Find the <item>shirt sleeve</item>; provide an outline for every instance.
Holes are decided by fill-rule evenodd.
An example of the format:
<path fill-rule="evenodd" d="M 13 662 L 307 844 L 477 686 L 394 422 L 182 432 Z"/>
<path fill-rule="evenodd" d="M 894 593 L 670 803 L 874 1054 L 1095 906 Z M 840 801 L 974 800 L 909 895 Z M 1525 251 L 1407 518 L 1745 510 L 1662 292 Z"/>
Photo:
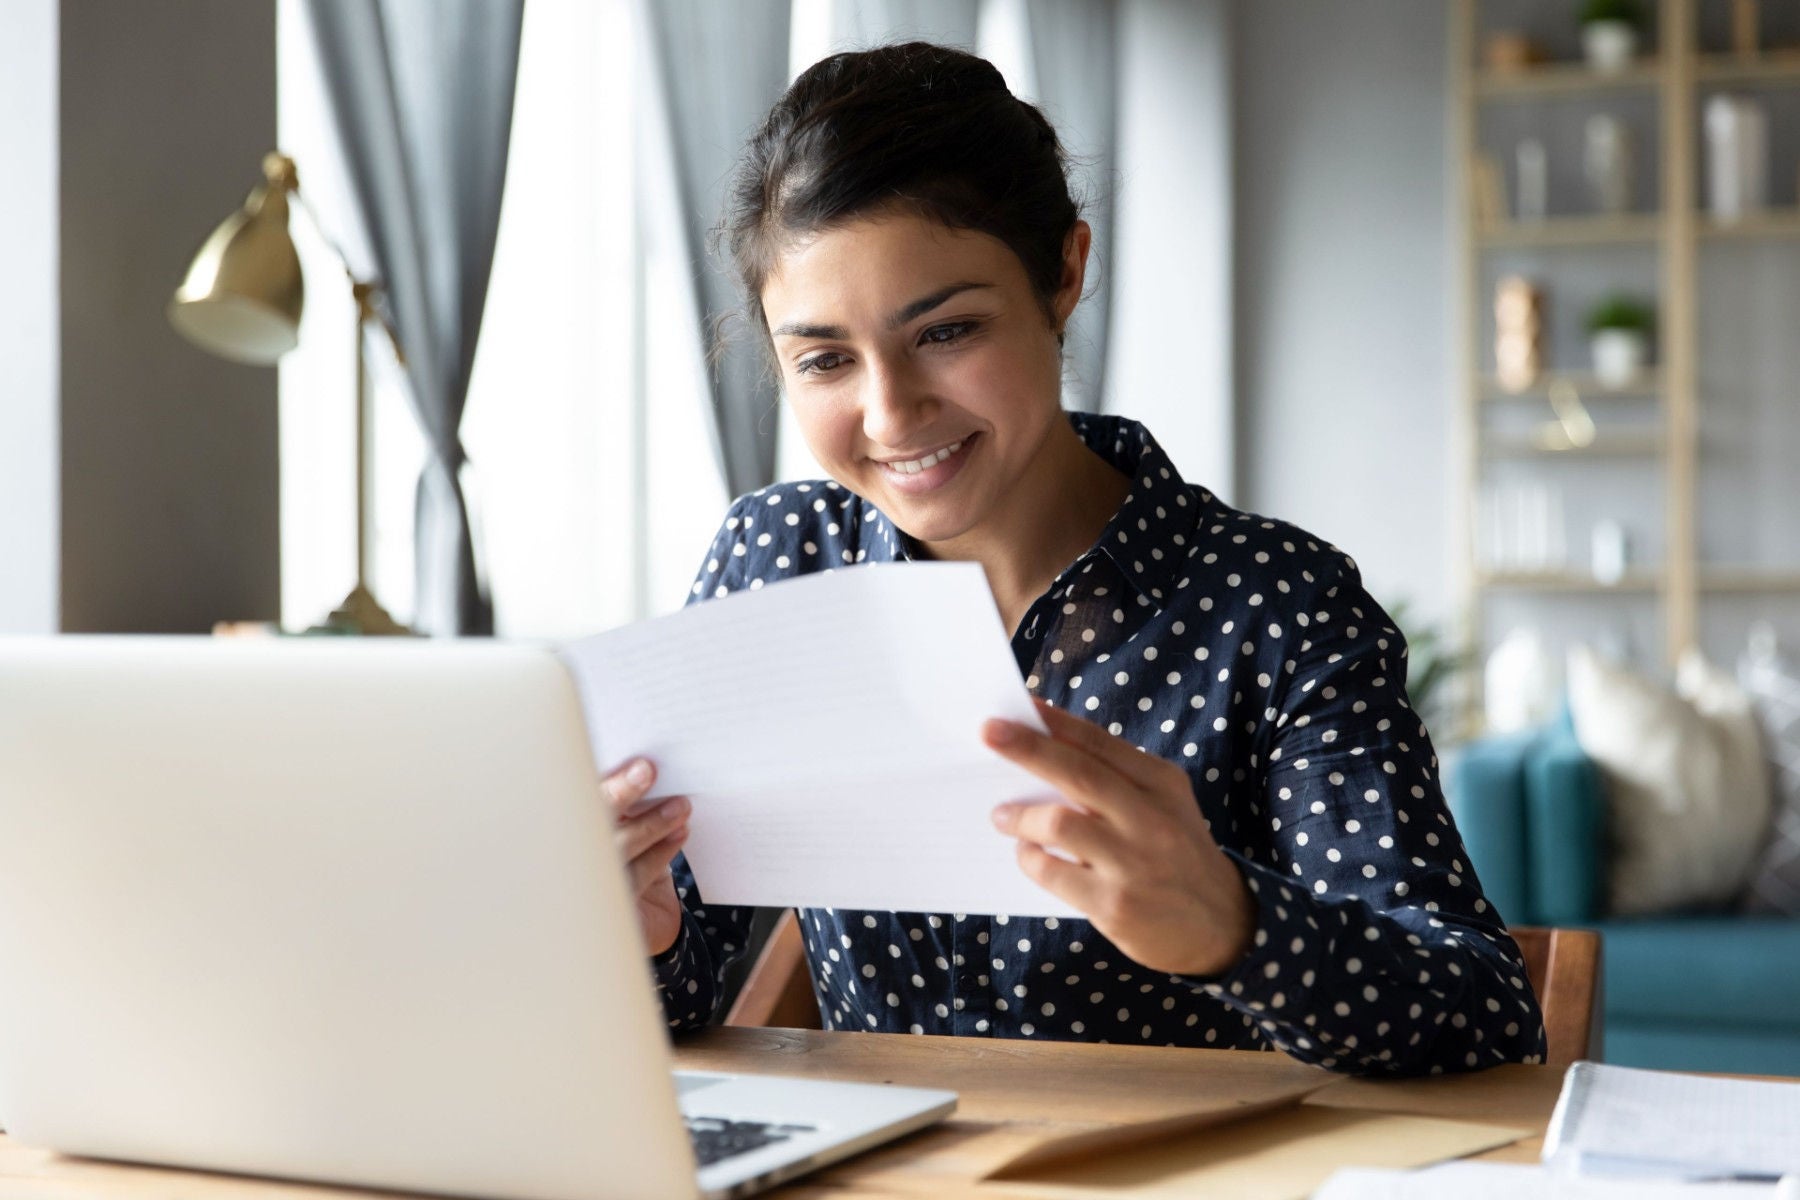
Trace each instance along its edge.
<path fill-rule="evenodd" d="M 683 911 L 681 928 L 674 943 L 664 953 L 651 958 L 652 973 L 661 995 L 669 1027 L 680 1031 L 708 1025 L 716 1016 L 724 994 L 723 977 L 727 968 L 744 952 L 754 910 L 747 907 L 707 907 L 684 855 L 677 855 L 670 868 Z M 748 498 L 740 498 L 732 507 L 714 539 L 687 598 L 688 605 L 723 596 L 744 586 L 746 551 L 743 520 Z"/>
<path fill-rule="evenodd" d="M 1363 588 L 1355 564 L 1341 555 L 1323 569 L 1312 595 L 1287 618 L 1295 624 L 1257 746 L 1260 815 L 1273 831 L 1263 855 L 1232 853 L 1260 912 L 1252 949 L 1221 977 L 1187 981 L 1250 1017 L 1274 1045 L 1303 1060 L 1349 1073 L 1412 1075 L 1543 1060 L 1543 1019 L 1517 947 L 1482 892 L 1441 793 L 1437 762 L 1424 726 L 1405 698 L 1406 645 L 1402 634 Z"/>

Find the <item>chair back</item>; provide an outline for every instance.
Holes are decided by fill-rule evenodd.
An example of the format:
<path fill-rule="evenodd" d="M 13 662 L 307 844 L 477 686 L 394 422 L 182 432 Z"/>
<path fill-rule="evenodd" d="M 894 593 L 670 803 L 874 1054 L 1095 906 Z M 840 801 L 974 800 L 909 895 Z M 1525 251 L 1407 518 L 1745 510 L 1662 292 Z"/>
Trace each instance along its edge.
<path fill-rule="evenodd" d="M 794 912 L 789 909 L 778 919 L 726 1017 L 725 1024 L 735 1026 L 819 1029 L 821 1021 L 811 982 L 798 920 Z"/>
<path fill-rule="evenodd" d="M 1579 1059 L 1601 1059 L 1603 1051 L 1601 967 L 1602 955 L 1601 935 L 1595 931 L 1553 927 L 1514 926 L 1509 929 L 1522 954 L 1529 982 L 1538 996 L 1544 1019 L 1547 1043 L 1547 1063 L 1564 1067 Z"/>
<path fill-rule="evenodd" d="M 1593 931 L 1562 928 L 1515 926 L 1510 931 L 1521 951 L 1528 979 L 1539 999 L 1545 1022 L 1549 1065 L 1564 1066 L 1583 1058 L 1599 1059 L 1602 1051 L 1601 952 L 1601 936 Z M 797 917 L 791 909 L 780 917 L 727 1016 L 726 1025 L 817 1029 L 821 1025 Z"/>

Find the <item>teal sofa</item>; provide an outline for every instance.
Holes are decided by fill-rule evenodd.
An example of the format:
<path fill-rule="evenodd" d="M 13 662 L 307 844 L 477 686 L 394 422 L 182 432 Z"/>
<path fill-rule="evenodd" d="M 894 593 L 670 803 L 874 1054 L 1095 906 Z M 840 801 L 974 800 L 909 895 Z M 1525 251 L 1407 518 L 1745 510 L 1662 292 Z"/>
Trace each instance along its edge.
<path fill-rule="evenodd" d="M 1603 934 L 1603 1056 L 1608 1062 L 1649 1067 L 1800 1076 L 1800 918 L 1694 912 L 1643 918 L 1612 918 L 1605 915 L 1607 846 L 1605 794 L 1597 770 L 1583 753 L 1566 716 L 1529 734 L 1491 737 L 1472 743 L 1453 758 L 1446 778 L 1450 803 L 1476 872 L 1490 901 L 1510 924 L 1587 927 Z"/>

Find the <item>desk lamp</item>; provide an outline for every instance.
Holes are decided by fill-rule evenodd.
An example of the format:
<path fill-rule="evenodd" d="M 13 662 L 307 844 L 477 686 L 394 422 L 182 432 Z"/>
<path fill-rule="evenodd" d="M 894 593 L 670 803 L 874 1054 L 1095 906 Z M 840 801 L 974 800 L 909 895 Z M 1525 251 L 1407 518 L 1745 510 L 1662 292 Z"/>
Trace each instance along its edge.
<path fill-rule="evenodd" d="M 305 290 L 299 259 L 288 228 L 290 196 L 343 265 L 357 306 L 356 343 L 357 581 L 349 595 L 313 632 L 397 636 L 412 633 L 386 613 L 368 586 L 368 477 L 369 407 L 365 345 L 368 324 L 377 324 L 386 334 L 402 364 L 404 359 L 396 334 L 375 303 L 378 284 L 356 278 L 344 256 L 299 194 L 294 160 L 271 151 L 263 160 L 265 182 L 252 191 L 242 207 L 224 220 L 202 245 L 166 311 L 175 330 L 204 350 L 230 360 L 253 365 L 271 365 L 296 346 Z"/>

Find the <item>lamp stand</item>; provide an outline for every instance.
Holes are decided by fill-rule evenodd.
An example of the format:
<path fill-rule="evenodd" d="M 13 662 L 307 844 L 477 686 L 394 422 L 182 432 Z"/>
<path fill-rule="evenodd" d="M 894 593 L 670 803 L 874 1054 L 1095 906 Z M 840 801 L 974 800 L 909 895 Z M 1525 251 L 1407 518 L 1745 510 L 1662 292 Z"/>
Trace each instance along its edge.
<path fill-rule="evenodd" d="M 367 325 L 381 320 L 373 300 L 377 285 L 352 278 L 352 288 L 357 308 L 356 331 L 356 378 L 357 582 L 349 594 L 312 632 L 375 636 L 412 636 L 414 631 L 395 620 L 376 599 L 368 584 L 369 572 L 368 520 L 370 412 L 366 358 Z"/>

